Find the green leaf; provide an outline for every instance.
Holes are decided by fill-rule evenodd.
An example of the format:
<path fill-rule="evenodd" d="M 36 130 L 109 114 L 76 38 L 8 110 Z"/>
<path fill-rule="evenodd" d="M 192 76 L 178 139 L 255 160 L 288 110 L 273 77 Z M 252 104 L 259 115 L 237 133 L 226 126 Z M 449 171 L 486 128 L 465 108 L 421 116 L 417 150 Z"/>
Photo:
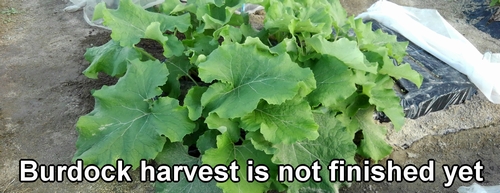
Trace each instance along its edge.
<path fill-rule="evenodd" d="M 214 32 L 214 38 L 224 37 L 224 42 L 238 42 L 238 43 L 242 41 L 243 35 L 240 29 L 233 26 L 227 25 L 225 26 L 220 28 Z"/>
<path fill-rule="evenodd" d="M 396 35 L 391 35 L 380 30 L 372 31 L 372 22 L 365 23 L 360 19 L 356 19 L 350 18 L 349 21 L 355 31 L 360 50 L 366 50 L 365 55 L 370 62 L 378 62 L 380 68 L 379 73 L 388 75 L 398 79 L 403 78 L 407 79 L 413 82 L 418 86 L 420 86 L 422 82 L 422 75 L 411 69 L 410 64 L 394 65 L 393 59 L 395 59 L 397 63 L 402 63 L 403 57 L 407 54 L 406 49 L 408 45 L 408 42 L 398 42 Z"/>
<path fill-rule="evenodd" d="M 174 12 L 175 12 L 176 8 L 184 7 L 184 4 L 180 1 L 166 1 L 156 7 L 160 8 L 158 12 L 167 14 L 168 15 L 169 15 Z"/>
<path fill-rule="evenodd" d="M 194 34 L 194 40 L 190 40 L 190 39 L 183 40 L 186 45 L 189 45 L 190 50 L 194 53 L 208 55 L 219 46 L 217 41 L 217 44 L 212 43 L 213 37 L 202 34 Z M 189 40 L 189 43 L 185 43 L 188 42 Z"/>
<path fill-rule="evenodd" d="M 277 151 L 273 157 L 273 162 L 277 164 L 289 164 L 295 168 L 300 165 L 305 164 L 310 166 L 312 164 L 317 160 L 322 167 L 319 173 L 322 182 L 315 182 L 312 180 L 305 182 L 300 182 L 296 181 L 292 182 L 283 182 L 289 187 L 288 192 L 298 192 L 305 189 L 312 190 L 316 190 L 319 192 L 337 192 L 341 184 L 338 182 L 330 183 L 330 173 L 328 169 L 328 166 L 333 159 L 345 160 L 345 164 L 356 164 L 354 158 L 356 151 L 356 146 L 352 141 L 352 137 L 335 117 L 330 114 L 314 114 L 315 119 L 319 126 L 319 137 L 313 141 L 303 141 L 292 144 L 282 144 L 276 145 Z"/>
<path fill-rule="evenodd" d="M 375 31 L 372 30 L 372 22 L 363 23 L 362 19 L 356 19 L 352 18 L 349 18 L 349 22 L 356 35 L 360 50 L 369 50 L 382 49 L 388 52 L 383 55 L 384 56 L 395 58 L 398 63 L 402 63 L 403 57 L 407 54 L 406 49 L 409 42 L 397 42 L 397 35 L 391 35 L 379 29 Z"/>
<path fill-rule="evenodd" d="M 307 139 L 312 140 L 316 139 L 318 136 L 318 131 L 317 133 L 318 126 L 315 122 L 311 110 L 311 108 L 307 102 L 303 100 L 292 100 L 279 105 L 270 105 L 266 103 L 262 103 L 250 114 L 242 118 L 242 127 L 250 131 L 254 131 L 259 128 L 265 139 L 274 144 L 284 143 L 289 144 Z"/>
<path fill-rule="evenodd" d="M 115 77 L 119 77 L 124 75 L 126 71 L 127 67 L 128 60 L 138 59 L 142 56 L 137 50 L 132 47 L 123 47 L 118 44 L 120 43 L 113 40 L 111 40 L 102 46 L 90 48 L 86 51 L 85 55 L 85 59 L 90 62 L 90 66 L 82 73 L 89 78 L 97 79 L 98 73 L 103 72 L 111 76 Z"/>
<path fill-rule="evenodd" d="M 105 86 L 100 90 L 95 91 L 93 95 L 96 100 L 95 109 L 87 115 L 80 117 L 77 123 L 77 129 L 79 136 L 77 143 L 77 151 L 74 156 L 73 160 L 82 159 L 88 164 L 95 164 L 99 166 L 116 162 L 117 159 L 123 159 L 126 164 L 132 164 L 135 169 L 141 159 L 154 159 L 162 149 L 167 137 L 172 141 L 180 141 L 186 135 L 193 131 L 194 125 L 187 117 L 187 109 L 179 105 L 177 100 L 166 97 L 161 97 L 156 100 L 152 100 L 162 92 L 158 87 L 166 81 L 168 73 L 167 67 L 157 61 L 142 62 L 134 59 L 128 67 L 127 73 L 113 86 Z"/>
<path fill-rule="evenodd" d="M 206 124 L 203 123 L 203 120 L 199 119 L 195 121 L 195 123 L 196 125 L 193 132 L 185 136 L 182 141 L 183 141 L 183 145 L 190 146 L 195 146 L 201 135 L 202 136 L 206 131 L 210 130 L 209 129 Z"/>
<path fill-rule="evenodd" d="M 198 193 L 203 192 L 218 193 L 222 193 L 221 189 L 217 187 L 215 181 L 205 182 L 200 181 L 196 176 L 194 182 L 188 182 L 185 175 L 180 174 L 180 181 L 175 183 L 173 182 L 167 182 L 163 183 L 157 182 L 155 184 L 155 192 L 164 193 Z M 160 152 L 155 160 L 158 164 L 163 165 L 167 165 L 171 166 L 178 165 L 187 165 L 190 169 L 195 165 L 201 166 L 201 159 L 193 157 L 187 154 L 188 148 L 180 143 L 173 143 L 167 142 L 164 147 L 162 152 Z"/>
<path fill-rule="evenodd" d="M 253 132 L 248 132 L 245 137 L 247 139 L 251 141 L 255 149 L 263 151 L 267 154 L 274 154 L 276 150 L 277 149 L 273 147 L 273 143 L 270 142 L 265 139 L 262 133 L 261 133 L 257 131 Z"/>
<path fill-rule="evenodd" d="M 179 97 L 181 93 L 181 84 L 179 80 L 180 78 L 185 76 L 190 77 L 190 69 L 194 67 L 186 56 L 182 56 L 178 57 L 173 57 L 165 60 L 165 63 L 170 73 L 170 74 L 166 83 L 162 88 L 164 92 L 168 93 L 168 96 L 175 98 Z"/>
<path fill-rule="evenodd" d="M 187 49 L 186 54 L 188 54 L 192 55 L 190 59 L 191 63 L 198 65 L 197 61 L 201 54 L 202 55 L 208 55 L 219 46 L 219 42 L 214 42 L 213 39 L 214 37 L 202 34 L 195 33 L 194 35 L 193 33 L 193 39 L 184 39 L 183 42 Z"/>
<path fill-rule="evenodd" d="M 292 60 L 296 61 L 298 56 L 299 50 L 300 52 L 299 47 L 297 44 L 297 40 L 294 38 L 285 38 L 287 39 L 283 39 L 280 43 L 275 46 L 271 48 L 270 47 L 271 52 L 276 53 L 283 53 L 285 52 L 289 54 L 292 59 Z"/>
<path fill-rule="evenodd" d="M 416 84 L 417 87 L 420 87 L 423 81 L 423 76 L 417 72 L 413 70 L 409 64 L 407 63 L 402 64 L 398 66 L 393 65 L 392 62 L 386 61 L 382 66 L 382 67 L 379 71 L 380 74 L 386 74 L 397 79 L 405 78 L 406 79 Z"/>
<path fill-rule="evenodd" d="M 241 117 L 253 111 L 257 106 L 262 98 L 270 104 L 280 104 L 287 100 L 291 99 L 298 94 L 309 94 L 315 87 L 315 82 L 312 71 L 308 69 L 301 68 L 291 60 L 287 53 L 282 53 L 273 56 L 268 50 L 259 49 L 259 45 L 255 44 L 243 44 L 229 43 L 223 45 L 210 54 L 205 62 L 199 64 L 199 77 L 205 82 L 209 83 L 215 80 L 221 81 L 212 85 L 202 97 L 202 104 L 208 112 L 216 112 L 221 118 L 232 118 Z M 246 42 L 250 41 L 255 38 L 249 38 Z"/>
<path fill-rule="evenodd" d="M 490 5 L 492 7 L 500 4 L 500 0 L 491 0 Z"/>
<path fill-rule="evenodd" d="M 330 6 L 330 14 L 333 19 L 333 25 L 335 28 L 339 28 L 344 25 L 347 19 L 347 13 L 346 11 L 342 6 L 339 0 L 326 0 L 329 2 L 326 4 Z"/>
<path fill-rule="evenodd" d="M 190 15 L 186 14 L 179 16 L 171 16 L 147 11 L 140 6 L 133 3 L 132 0 L 122 0 L 117 10 L 107 9 L 105 3 L 103 2 L 96 5 L 93 20 L 102 18 L 104 20 L 103 24 L 111 28 L 112 30 L 111 36 L 113 40 L 120 42 L 120 46 L 132 46 L 138 43 L 141 38 L 145 37 L 148 26 L 153 22 L 157 22 L 160 24 L 159 29 L 161 32 L 177 30 L 181 32 L 186 32 L 191 25 L 190 20 Z"/>
<path fill-rule="evenodd" d="M 358 44 L 354 41 L 350 41 L 346 38 L 342 38 L 334 42 L 330 42 L 320 36 L 314 36 L 305 40 L 307 45 L 311 47 L 319 53 L 335 57 L 336 58 L 344 63 L 349 67 L 355 69 L 368 72 L 375 73 L 377 72 L 377 67 L 371 64 L 366 61 L 363 54 L 359 49 Z"/>
<path fill-rule="evenodd" d="M 400 98 L 396 94 L 394 90 L 393 91 L 394 82 L 391 78 L 387 76 L 379 75 L 375 81 L 376 84 L 373 87 L 369 86 L 363 86 L 363 91 L 366 95 L 370 97 L 369 102 L 377 107 L 377 111 L 383 111 L 390 119 L 396 130 L 401 129 L 405 121 L 405 117 L 403 109 L 400 103 Z"/>
<path fill-rule="evenodd" d="M 330 56 L 323 56 L 311 69 L 313 70 L 317 84 L 317 89 L 312 92 L 308 97 L 312 104 L 312 106 L 317 106 L 320 104 L 327 107 L 341 102 L 346 99 L 350 96 L 357 91 L 356 82 L 357 77 L 355 77 L 351 69 L 350 69 L 341 61 L 334 57 Z"/>
<path fill-rule="evenodd" d="M 395 61 L 389 58 L 387 48 L 385 47 L 378 47 L 365 52 L 364 53 L 367 59 L 371 62 L 378 63 L 379 67 L 378 73 L 387 75 L 392 77 L 398 79 L 404 78 L 411 81 L 417 85 L 418 88 L 422 84 L 423 78 L 418 72 L 414 71 L 408 63 L 401 64 L 396 66 L 394 63 Z"/>
<path fill-rule="evenodd" d="M 238 176 L 240 181 L 238 182 L 226 181 L 228 182 L 217 183 L 217 186 L 221 188 L 226 192 L 237 193 L 246 193 L 265 192 L 268 190 L 276 175 L 276 166 L 271 161 L 271 156 L 266 154 L 263 152 L 255 149 L 248 139 L 244 141 L 243 144 L 238 146 L 233 144 L 227 132 L 217 137 L 217 149 L 210 149 L 206 151 L 202 158 L 203 163 L 213 166 L 221 164 L 229 166 L 232 161 L 236 160 L 239 167 L 236 175 Z M 270 179 L 264 182 L 248 182 L 247 173 L 247 160 L 253 160 L 253 165 L 256 166 L 261 164 L 267 166 L 269 169 Z"/>
<path fill-rule="evenodd" d="M 228 119 L 229 118 L 221 118 L 215 113 L 210 113 L 208 117 L 206 118 L 205 122 L 208 126 L 208 128 L 212 129 L 216 129 L 221 133 L 227 133 L 230 137 L 232 142 L 235 143 L 239 141 L 240 139 L 240 134 L 241 136 L 239 124 L 237 121 Z"/>
<path fill-rule="evenodd" d="M 203 93 L 207 90 L 207 87 L 193 86 L 188 92 L 184 100 L 184 106 L 186 106 L 189 112 L 189 118 L 193 121 L 194 121 L 201 117 L 203 108 L 201 104 L 201 97 Z"/>
<path fill-rule="evenodd" d="M 206 150 L 217 147 L 216 144 L 216 137 L 221 134 L 218 130 L 214 130 L 210 129 L 212 130 L 208 130 L 202 135 L 201 135 L 197 141 L 196 146 L 202 155 L 204 154 Z"/>
<path fill-rule="evenodd" d="M 374 108 L 368 108 L 363 110 L 358 111 L 357 115 L 353 118 L 353 122 L 356 126 L 362 130 L 363 138 L 358 148 L 357 153 L 366 158 L 371 158 L 377 162 L 387 156 L 392 152 L 392 148 L 385 140 L 386 138 L 387 128 L 383 126 L 376 124 L 373 118 Z"/>
<path fill-rule="evenodd" d="M 181 41 L 179 41 L 175 35 L 163 35 L 163 31 L 160 29 L 161 25 L 159 22 L 152 22 L 146 29 L 144 33 L 144 38 L 155 40 L 162 45 L 164 51 L 163 54 L 166 58 L 169 58 L 173 56 L 180 56 L 182 55 L 185 48 L 184 47 Z"/>
<path fill-rule="evenodd" d="M 195 13 L 197 8 L 197 6 L 192 3 L 197 1 L 190 1 L 186 3 L 183 3 L 179 1 L 177 2 L 173 2 L 173 3 L 177 3 L 174 5 L 169 5 L 165 6 L 168 8 L 164 11 L 170 11 L 168 10 L 172 9 L 169 14 L 171 15 L 180 14 L 188 12 Z M 165 1 L 164 4 L 170 4 L 172 3 L 171 1 Z M 173 9 L 171 8 L 172 6 L 173 8 Z"/>
<path fill-rule="evenodd" d="M 355 94 L 354 94 L 345 101 L 344 100 L 344 104 L 348 104 L 347 107 L 344 112 L 348 117 L 352 117 L 355 116 L 358 111 L 369 107 L 372 105 L 369 102 L 369 97 L 363 94 L 357 93 Z"/>
<path fill-rule="evenodd" d="M 238 9 L 239 9 L 242 2 L 241 0 L 224 0 L 226 1 L 218 0 L 208 0 L 204 1 L 199 1 L 187 2 L 190 3 L 194 3 L 197 8 L 195 14 L 198 20 L 203 21 L 204 23 L 203 29 L 218 29 L 228 23 L 235 14 L 233 13 Z"/>
<path fill-rule="evenodd" d="M 393 89 L 393 79 L 405 78 L 420 85 L 423 78 L 406 64 L 400 65 L 406 52 L 407 42 L 397 42 L 396 37 L 380 31 L 372 31 L 371 24 L 349 18 L 338 0 L 189 0 L 185 3 L 169 1 L 147 10 L 129 0 L 123 0 L 117 10 L 106 9 L 104 2 L 96 6 L 94 17 L 104 19 L 104 24 L 112 29 L 112 41 L 101 47 L 89 49 L 85 56 L 91 64 L 84 74 L 94 79 L 100 71 L 115 76 L 123 76 L 115 86 L 104 87 L 93 93 L 96 99 L 95 110 L 79 119 L 77 129 L 80 134 L 74 159 L 83 159 L 88 164 L 114 164 L 118 158 L 137 168 L 139 160 L 156 158 L 156 163 L 173 165 L 180 164 L 191 166 L 202 164 L 229 165 L 235 159 L 240 168 L 235 174 L 240 178 L 240 182 L 187 182 L 184 177 L 180 183 L 156 183 L 156 190 L 168 192 L 221 192 L 217 186 L 225 192 L 267 192 L 272 189 L 282 192 L 336 192 L 342 183 L 330 183 L 327 166 L 332 159 L 346 160 L 348 164 L 354 164 L 355 153 L 378 161 L 391 153 L 392 147 L 385 142 L 386 128 L 376 124 L 372 117 L 375 108 L 389 116 L 397 130 L 404 124 L 404 114 Z M 310 165 L 316 161 L 322 165 L 321 182 L 291 182 L 281 183 L 277 181 L 277 164 Z M 243 2 L 264 5 L 266 11 L 265 28 L 259 31 L 252 29 L 247 14 L 234 14 Z M 148 54 L 134 45 L 144 38 L 155 40 L 162 45 L 166 62 L 160 64 L 157 60 L 142 62 Z M 254 164 L 269 167 L 269 180 L 261 183 L 247 181 L 247 162 L 250 158 Z M 195 145 L 202 155 L 202 159 L 189 156 L 187 148 Z M 363 135 L 358 148 L 352 141 L 360 131 Z M 188 78 L 194 82 L 182 82 L 182 88 L 191 88 L 185 96 L 181 89 L 181 82 Z M 209 87 L 198 86 L 200 78 Z M 175 98 L 183 98 L 182 105 Z"/>
<path fill-rule="evenodd" d="M 265 29 L 276 30 L 282 32 L 287 32 L 291 34 L 307 32 L 308 33 L 317 33 L 330 36 L 332 32 L 331 26 L 333 19 L 330 15 L 330 7 L 326 1 L 314 1 L 310 0 L 294 1 L 286 1 L 270 0 L 266 12 Z"/>

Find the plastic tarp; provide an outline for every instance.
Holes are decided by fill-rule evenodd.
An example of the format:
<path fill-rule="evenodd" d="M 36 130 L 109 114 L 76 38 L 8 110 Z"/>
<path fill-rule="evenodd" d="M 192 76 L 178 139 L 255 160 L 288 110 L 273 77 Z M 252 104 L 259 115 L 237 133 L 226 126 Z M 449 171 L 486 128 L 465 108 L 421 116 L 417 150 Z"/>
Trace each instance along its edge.
<path fill-rule="evenodd" d="M 102 23 L 102 19 L 93 21 L 92 19 L 94 13 L 94 9 L 96 5 L 102 2 L 106 2 L 106 7 L 111 9 L 115 9 L 118 7 L 120 0 L 70 0 L 74 5 L 69 6 L 64 9 L 64 11 L 70 12 L 74 12 L 83 9 L 84 17 L 85 21 L 90 25 L 100 27 L 106 29 L 110 29 L 108 28 L 103 26 Z M 132 0 L 134 3 L 140 5 L 145 9 L 149 8 L 162 3 L 165 1 L 163 0 Z"/>
<path fill-rule="evenodd" d="M 480 53 L 467 39 L 455 29 L 434 9 L 423 9 L 401 6 L 385 0 L 380 0 L 374 4 L 365 12 L 356 17 L 366 20 L 375 20 L 406 37 L 409 40 L 441 60 L 467 76 L 486 97 L 493 103 L 500 104 L 500 64 L 500 54 L 485 53 L 485 54 Z"/>
<path fill-rule="evenodd" d="M 457 191 L 460 193 L 499 193 L 500 191 L 500 185 L 496 186 L 482 186 L 476 183 L 474 183 L 470 186 L 460 186 Z"/>
<path fill-rule="evenodd" d="M 471 98 L 477 91 L 476 87 L 468 78 L 468 77 L 426 51 L 403 36 L 402 35 L 374 20 L 369 20 L 372 24 L 372 30 L 381 30 L 389 34 L 397 36 L 397 41 L 408 41 L 409 43 L 406 49 L 407 55 L 403 58 L 403 62 L 409 64 L 413 70 L 417 71 L 423 78 L 423 82 L 419 88 L 411 81 L 404 79 L 399 79 L 395 81 L 394 89 L 397 96 L 401 99 L 400 103 L 403 108 L 406 117 L 413 119 L 423 116 L 429 113 L 441 110 L 453 105 L 462 103 Z M 388 122 L 391 120 L 380 113 L 375 119 L 383 122 Z"/>

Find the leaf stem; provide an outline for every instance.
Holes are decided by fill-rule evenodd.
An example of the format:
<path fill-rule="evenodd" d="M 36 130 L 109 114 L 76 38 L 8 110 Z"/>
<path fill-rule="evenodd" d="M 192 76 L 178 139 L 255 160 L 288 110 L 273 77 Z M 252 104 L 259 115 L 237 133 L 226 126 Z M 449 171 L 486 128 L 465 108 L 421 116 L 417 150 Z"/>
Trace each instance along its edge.
<path fill-rule="evenodd" d="M 144 49 L 135 47 L 136 49 L 137 50 L 143 54 L 145 56 L 152 60 L 159 60 L 146 51 Z M 196 81 L 192 76 L 190 76 L 188 72 L 184 72 L 187 76 L 188 78 L 192 80 L 192 81 L 196 86 L 200 86 L 199 85 Z M 165 60 L 165 62 L 170 62 L 168 63 L 174 64 L 171 62 L 167 60 L 169 59 Z"/>
<path fill-rule="evenodd" d="M 199 85 L 189 73 L 190 72 L 184 72 L 189 79 L 191 79 L 191 80 L 196 86 L 200 86 Z M 166 58 L 165 62 L 168 62 L 174 65 L 175 67 L 176 65 L 167 59 Z"/>
<path fill-rule="evenodd" d="M 159 60 L 156 58 L 146 51 L 144 49 L 140 48 L 134 46 L 134 48 L 145 56 L 152 60 Z"/>

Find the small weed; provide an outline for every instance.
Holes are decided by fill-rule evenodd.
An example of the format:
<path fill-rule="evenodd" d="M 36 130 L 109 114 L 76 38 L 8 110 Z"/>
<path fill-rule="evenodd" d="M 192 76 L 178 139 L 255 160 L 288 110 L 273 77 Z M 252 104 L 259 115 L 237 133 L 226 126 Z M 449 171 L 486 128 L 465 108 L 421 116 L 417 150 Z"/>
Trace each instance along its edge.
<path fill-rule="evenodd" d="M 4 25 L 5 24 L 13 22 L 13 21 L 15 21 L 10 18 L 7 18 L 3 20 Z"/>
<path fill-rule="evenodd" d="M 10 8 L 5 8 L 0 11 L 0 15 L 5 15 L 2 20 L 3 24 L 11 23 L 12 22 L 16 22 L 10 17 L 16 14 L 20 14 L 22 12 L 12 7 Z"/>
<path fill-rule="evenodd" d="M 20 13 L 17 9 L 10 7 L 12 8 L 5 9 L 0 12 L 1 14 L 8 15 L 8 16 Z"/>

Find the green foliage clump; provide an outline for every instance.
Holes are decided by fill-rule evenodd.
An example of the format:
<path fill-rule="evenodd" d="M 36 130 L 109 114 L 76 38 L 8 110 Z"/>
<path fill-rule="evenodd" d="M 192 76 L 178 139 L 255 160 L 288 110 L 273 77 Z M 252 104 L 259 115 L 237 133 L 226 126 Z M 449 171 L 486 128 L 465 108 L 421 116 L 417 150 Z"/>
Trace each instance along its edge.
<path fill-rule="evenodd" d="M 250 26 L 248 13 L 235 14 L 244 0 L 223 0 L 189 1 L 185 4 L 170 0 L 150 10 L 145 10 L 128 0 L 122 0 L 117 10 L 108 10 L 102 2 L 95 8 L 94 19 L 103 19 L 106 26 L 112 29 L 111 40 L 105 45 L 88 49 L 84 57 L 92 64 L 83 72 L 88 78 L 96 78 L 99 71 L 120 78 L 116 84 L 93 92 L 96 102 L 94 111 L 78 119 L 77 128 L 79 135 L 75 159 L 83 159 L 86 164 L 102 165 L 115 163 L 118 158 L 137 169 L 141 159 L 154 160 L 159 164 L 211 165 L 229 164 L 235 159 L 240 166 L 237 176 L 246 177 L 247 160 L 252 159 L 255 165 L 267 165 L 270 177 L 267 182 L 229 182 L 219 183 L 187 182 L 184 178 L 178 183 L 156 183 L 156 189 L 161 192 L 181 192 L 180 190 L 191 189 L 196 192 L 227 192 L 263 192 L 270 190 L 297 192 L 302 189 L 317 189 L 335 193 L 342 183 L 330 182 L 327 170 L 320 172 L 323 182 L 278 182 L 276 169 L 279 164 L 308 165 L 316 161 L 325 169 L 332 159 L 345 159 L 347 164 L 355 164 L 355 154 L 378 161 L 389 155 L 393 148 L 385 142 L 386 128 L 375 123 L 372 117 L 374 110 L 385 112 L 397 130 L 404 124 L 404 113 L 393 88 L 395 79 L 405 78 L 420 86 L 422 77 L 407 64 L 402 64 L 408 42 L 396 42 L 396 37 L 380 31 L 372 31 L 371 24 L 347 16 L 338 0 L 255 0 L 244 2 L 263 5 L 266 15 L 262 30 L 257 31 Z M 137 45 L 142 39 L 154 40 L 162 47 L 164 60 L 159 60 Z M 194 157 L 188 154 L 188 147 L 198 149 L 200 156 Z M 352 142 L 358 132 L 363 136 L 358 145 Z"/>
<path fill-rule="evenodd" d="M 500 5 L 500 0 L 491 0 L 490 5 L 491 7 L 495 6 Z"/>

